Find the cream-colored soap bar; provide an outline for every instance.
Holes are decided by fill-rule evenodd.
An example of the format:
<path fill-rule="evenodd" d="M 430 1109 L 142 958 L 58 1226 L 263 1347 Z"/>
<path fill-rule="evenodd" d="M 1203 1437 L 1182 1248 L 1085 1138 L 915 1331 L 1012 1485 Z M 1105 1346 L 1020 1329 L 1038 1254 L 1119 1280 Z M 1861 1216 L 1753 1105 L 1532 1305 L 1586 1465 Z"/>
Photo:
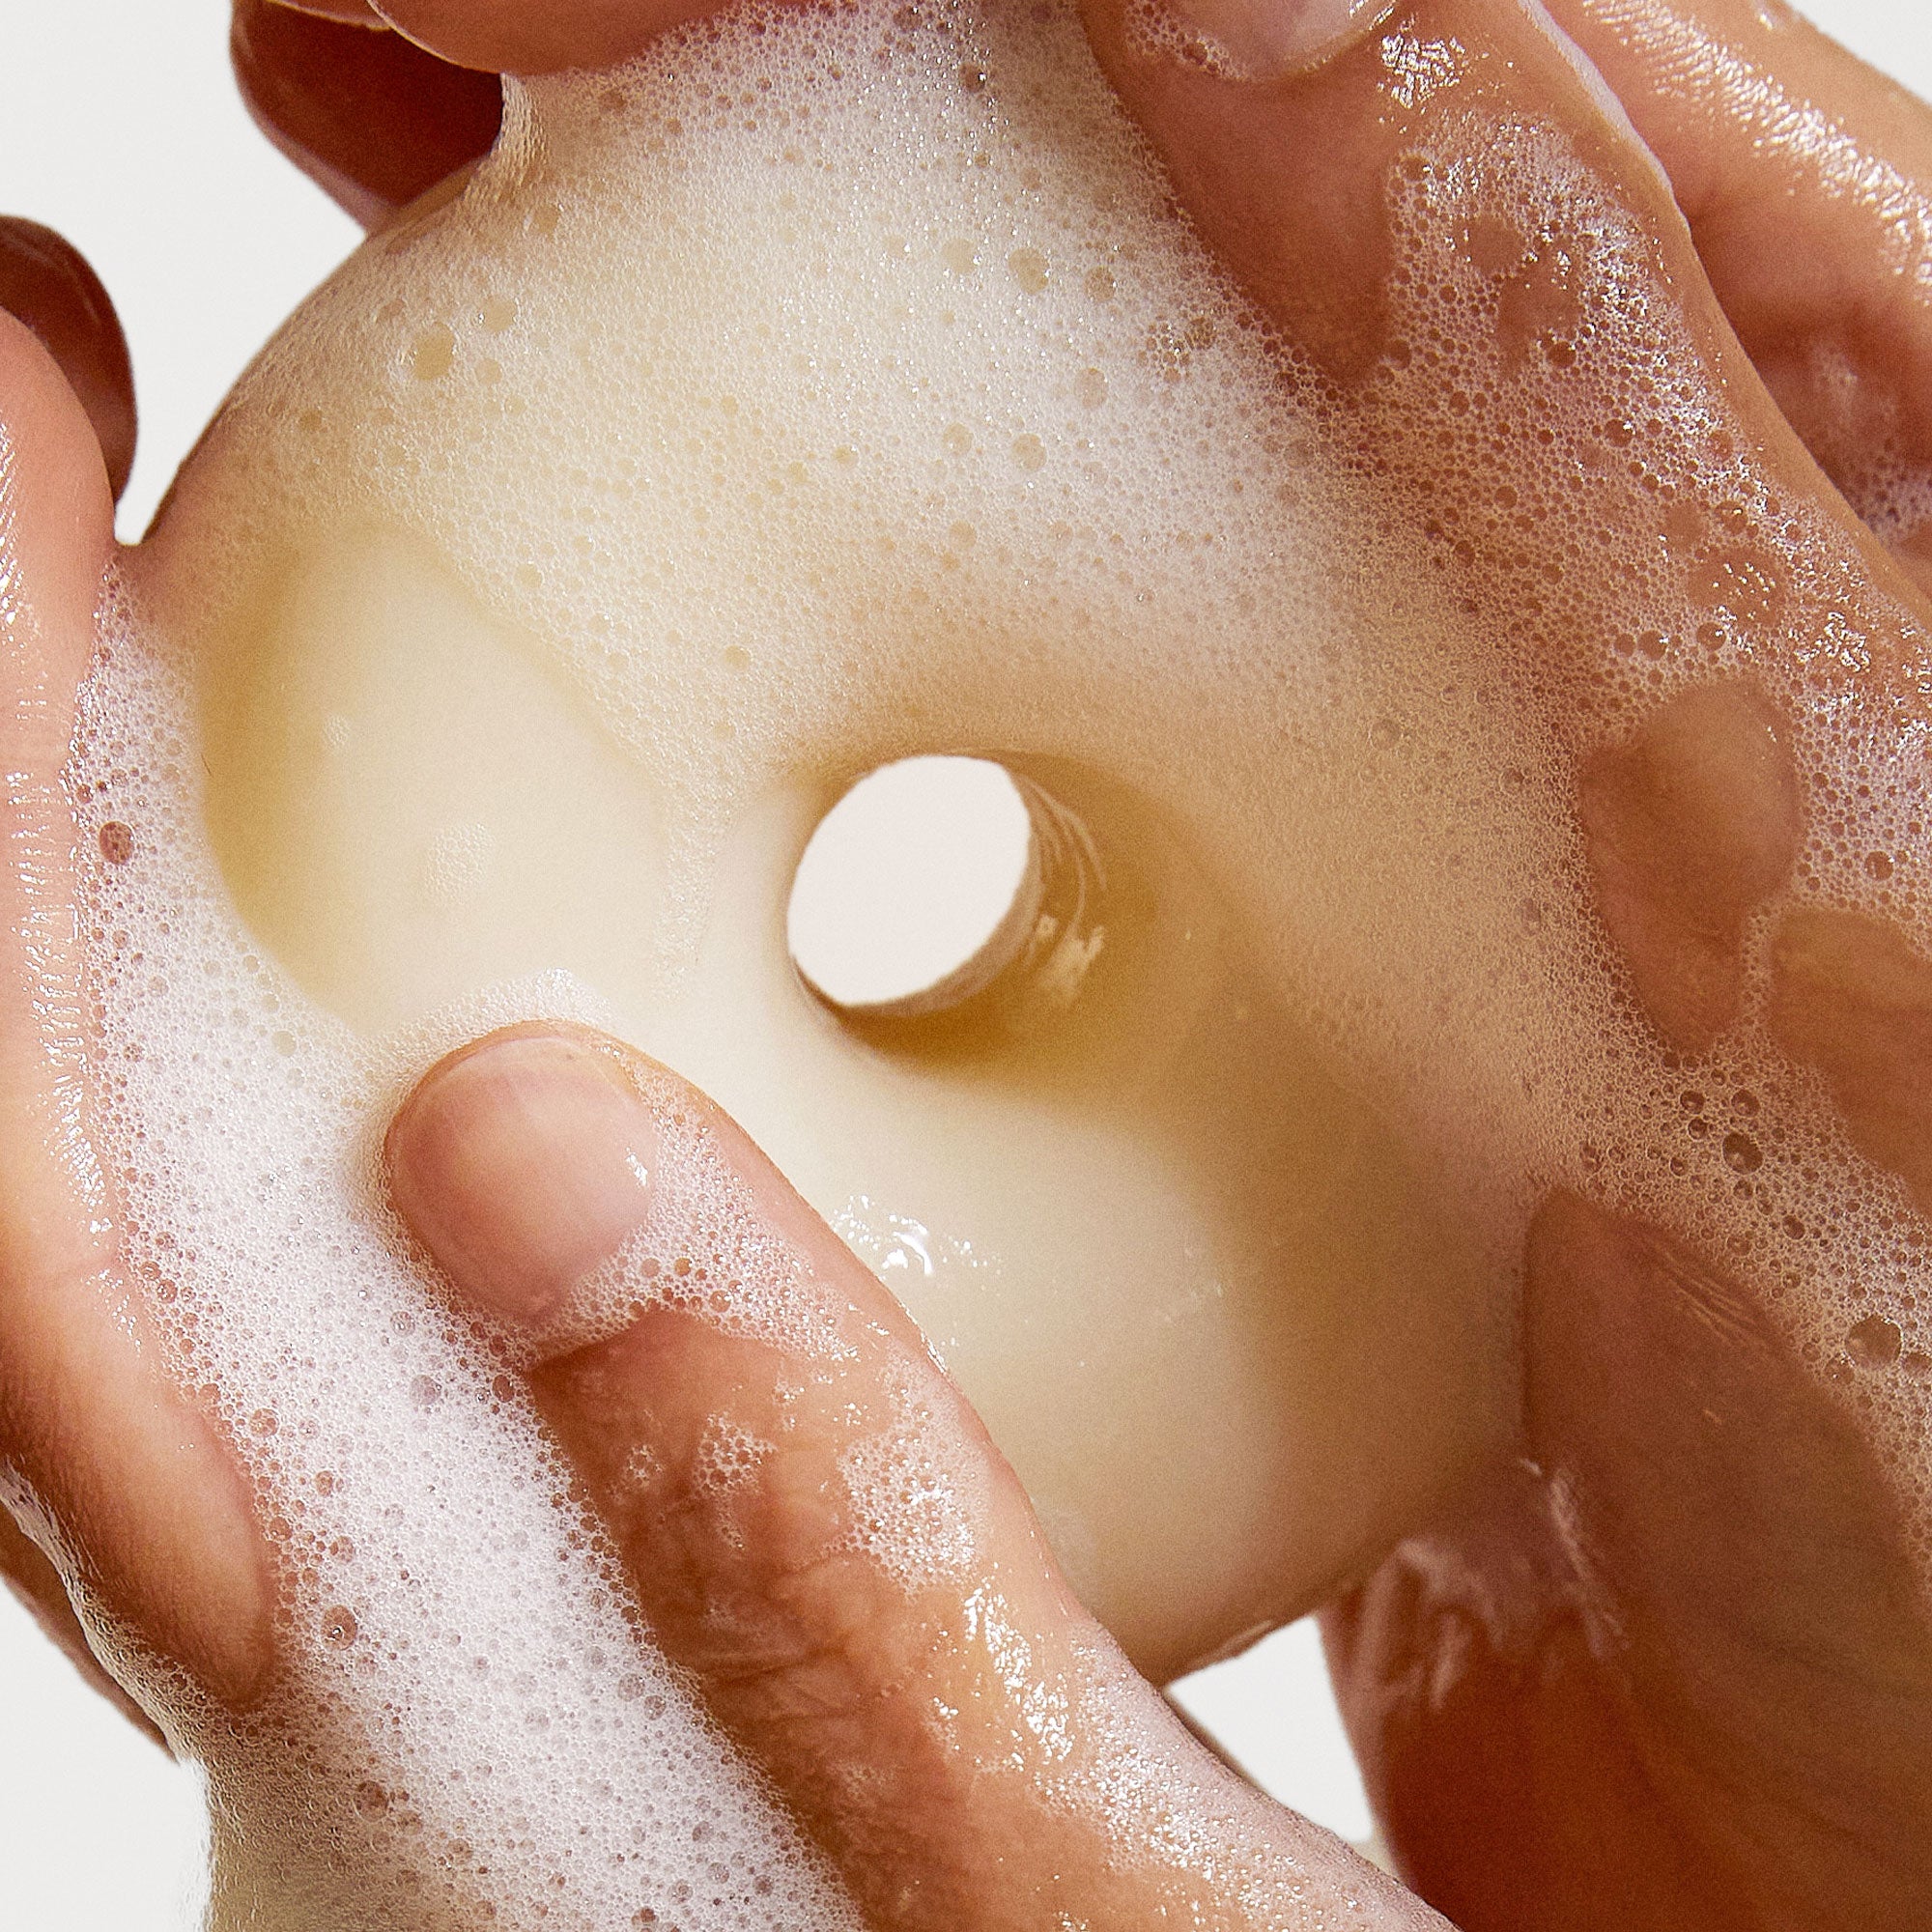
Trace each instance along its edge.
<path fill-rule="evenodd" d="M 1401 778 L 1361 787 L 1360 659 L 1400 686 L 1403 634 L 1359 637 L 1360 578 L 1329 505 L 1342 491 L 1181 235 L 1121 209 L 1132 165 L 1105 119 L 1052 155 L 1015 138 L 1004 75 L 950 103 L 948 136 L 911 181 L 819 127 L 702 151 L 644 90 L 555 99 L 545 134 L 374 250 L 382 298 L 327 299 L 296 340 L 327 344 L 327 363 L 272 352 L 195 481 L 195 521 L 228 551 L 234 491 L 248 491 L 251 526 L 232 591 L 197 628 L 213 840 L 244 918 L 309 993 L 367 1035 L 406 1024 L 495 982 L 563 968 L 608 1002 L 617 1030 L 718 1096 L 909 1304 L 1025 1479 L 1079 1588 L 1144 1663 L 1167 1671 L 1312 1598 L 1400 1532 L 1496 1427 L 1505 1370 L 1497 1297 L 1393 1128 L 1292 1009 L 1339 810 L 1402 871 L 1430 864 Z M 906 753 L 964 751 L 1008 760 L 1066 826 L 1046 943 L 970 1007 L 890 1030 L 839 1024 L 787 960 L 784 911 L 804 838 L 852 778 Z"/>
<path fill-rule="evenodd" d="M 268 574 L 205 669 L 210 826 L 242 912 L 314 997 L 368 1034 L 407 1024 L 496 982 L 563 968 L 609 1001 L 615 1029 L 709 1090 L 736 1114 L 919 1319 L 1013 1462 L 1086 1597 L 1151 1668 L 1172 1670 L 1258 1622 L 1300 1607 L 1349 1563 L 1398 1533 L 1481 1437 L 1496 1358 L 1478 1278 L 1383 1122 L 1341 1083 L 1281 1005 L 1247 925 L 1156 801 L 1108 776 L 1104 745 L 1068 762 L 1046 718 L 1014 764 L 1066 828 L 1049 868 L 1043 938 L 973 1001 L 897 1024 L 842 1024 L 803 984 L 786 952 L 784 909 L 803 842 L 851 769 L 853 752 L 798 734 L 749 769 L 701 848 L 679 865 L 670 840 L 695 834 L 688 778 L 726 761 L 700 712 L 645 752 L 611 727 L 554 654 L 489 613 L 422 541 L 355 525 Z M 639 677 L 696 682 L 747 634 L 685 617 L 696 634 L 684 647 L 639 624 L 631 645 Z M 934 597 L 922 627 L 937 667 L 980 645 L 966 578 L 956 609 Z M 745 710 L 794 700 L 738 671 Z M 1006 750 L 986 727 L 931 741 Z M 655 440 L 696 405 L 673 389 Z M 838 665 L 835 679 L 863 709 L 866 680 Z M 768 539 L 772 571 L 791 568 L 782 528 Z M 902 726 L 874 739 L 879 758 L 907 747 Z"/>

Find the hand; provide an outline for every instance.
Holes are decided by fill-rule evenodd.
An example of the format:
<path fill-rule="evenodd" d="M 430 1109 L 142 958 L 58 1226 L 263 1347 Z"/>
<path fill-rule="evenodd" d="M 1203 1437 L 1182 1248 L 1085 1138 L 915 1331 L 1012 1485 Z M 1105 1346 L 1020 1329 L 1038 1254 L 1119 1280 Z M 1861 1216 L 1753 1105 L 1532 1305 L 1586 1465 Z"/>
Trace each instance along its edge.
<path fill-rule="evenodd" d="M 991 1932 L 1053 1926 L 1203 1925 L 1236 1932 L 1333 1923 L 1419 1928 L 1441 1921 L 1324 1832 L 1265 1800 L 1199 1747 L 1065 1584 L 1018 1483 L 901 1308 L 731 1122 L 677 1078 L 603 1036 L 523 1026 L 450 1056 L 426 1077 L 392 1123 L 386 1150 L 395 1206 L 462 1302 L 520 1337 L 528 1392 L 608 1525 L 658 1642 L 699 1685 L 711 1711 L 817 1839 L 879 1932 Z M 571 1311 L 579 1288 L 642 1234 L 675 1239 L 652 1215 L 654 1187 L 681 1201 L 701 1163 L 706 1207 L 735 1229 L 736 1278 L 700 1281 L 668 1255 L 644 1307 L 614 1337 L 582 1344 Z"/>
<path fill-rule="evenodd" d="M 269 1586 L 245 1492 L 212 1424 L 176 1387 L 141 1292 L 120 1267 L 111 1180 L 96 1165 L 85 1133 L 86 1027 L 71 871 L 72 828 L 60 778 L 71 741 L 75 691 L 93 647 L 95 600 L 111 543 L 106 449 L 124 477 L 132 447 L 125 353 L 93 279 L 47 232 L 14 222 L 0 228 L 6 297 L 46 332 L 62 366 L 21 323 L 0 314 L 0 633 L 6 647 L 0 817 L 7 856 L 0 877 L 0 1493 L 20 1521 L 0 1518 L 0 1565 L 55 1636 L 105 1687 L 60 1586 L 78 1592 L 94 1606 L 93 1642 L 108 1657 L 137 1628 L 231 1702 L 246 1703 L 268 1663 Z"/>
<path fill-rule="evenodd" d="M 1886 1463 L 1766 1317 L 1673 1235 L 1557 1200 L 1539 1220 L 1528 1304 L 1526 1437 L 1541 1465 L 1404 1550 L 1335 1623 L 1359 1737 L 1411 1875 L 1471 1925 L 1605 1924 L 1606 1900 L 1645 1923 L 1907 1923 L 1923 1890 L 1925 1636 Z M 1830 522 L 1858 594 L 1912 622 L 1911 591 L 1810 469 L 1719 318 L 1705 276 L 1822 458 L 1854 492 L 1879 422 L 1907 461 L 1924 456 L 1916 412 L 1925 138 L 1909 103 L 1799 31 L 1763 23 L 1756 9 L 1566 9 L 1566 22 L 1601 52 L 1633 118 L 1672 169 L 1705 257 L 1701 266 L 1656 185 L 1537 29 L 1474 1 L 1416 8 L 1403 30 L 1474 55 L 1491 99 L 1581 136 L 1649 237 L 1637 271 L 1690 344 L 1677 374 L 1748 428 L 1748 461 L 1781 495 Z M 1095 43 L 1201 224 L 1289 330 L 1349 380 L 1350 344 L 1376 342 L 1378 239 L 1360 186 L 1395 139 L 1373 43 L 1282 87 L 1238 85 L 1131 51 L 1119 17 L 1094 15 Z M 1722 726 L 1605 778 L 1592 844 L 1606 923 L 1662 1025 L 1695 1029 L 1744 993 L 1708 968 L 1733 957 L 1769 815 L 1715 808 L 1650 839 L 1613 837 L 1619 812 L 1642 833 L 1646 773 L 1723 755 Z M 1909 1169 L 1920 1078 L 1901 1048 L 1924 996 L 1878 933 L 1850 930 L 1792 960 L 1787 1037 L 1832 1086 L 1852 1131 L 1889 1165 Z M 412 28 L 464 57 L 557 64 L 574 13 L 446 8 L 411 15 Z M 58 669 L 76 668 L 77 604 L 23 536 L 19 562 Z M 30 1443 L 49 1389 L 80 1387 L 46 1339 L 84 1328 L 68 1310 L 16 1356 Z M 8 1250 L 8 1280 L 71 1280 L 49 1233 L 89 1201 L 71 1189 Z M 21 530 L 49 529 L 71 418 L 29 448 Z M 34 1179 L 72 1143 L 45 1130 L 60 1090 L 45 1077 L 3 1184 Z M 614 6 L 583 15 L 600 54 L 664 17 Z M 1824 101 L 1838 132 L 1807 149 L 1804 117 L 1779 116 L 1779 92 Z M 1382 425 L 1376 457 L 1413 483 L 1429 458 Z M 169 1566 L 97 1560 L 131 1605 Z M 61 993 L 58 957 L 24 962 L 21 1005 Z M 1904 992 L 1887 1015 L 1873 990 L 1889 963 Z M 1672 890 L 1687 851 L 1702 867 L 1698 891 Z M 187 1571 L 212 1583 L 249 1574 L 244 1562 Z M 1781 242 L 1793 218 L 1821 244 L 1807 253 Z M 1717 1455 L 1710 1411 L 1747 1450 Z M 31 383 L 8 418 L 34 429 Z M 43 1076 L 44 1053 L 23 1029 L 23 1055 Z"/>
<path fill-rule="evenodd" d="M 1373 1793 L 1406 1876 L 1471 1932 L 1495 1928 L 1849 1926 L 1919 1923 L 1932 1865 L 1932 1634 L 1905 1500 L 1925 1478 L 1922 1446 L 1888 1455 L 1874 1411 L 1831 1386 L 1899 1359 L 1900 1330 L 1882 1317 L 1826 1363 L 1804 1361 L 1792 1323 L 1743 1288 L 1727 1260 L 1625 1208 L 1554 1193 L 1537 1211 L 1525 1258 L 1522 1462 L 1402 1550 L 1327 1618 L 1331 1658 Z M 1411 41 L 1459 42 L 1492 111 L 1564 129 L 1639 219 L 1644 240 L 1619 264 L 1658 340 L 1676 338 L 1676 399 L 1708 401 L 1770 497 L 1832 520 L 1845 589 L 1882 642 L 1834 687 L 1912 710 L 1923 609 L 1895 564 L 1917 565 L 1924 537 L 1871 459 L 1922 466 L 1932 119 L 1776 9 L 1600 2 L 1560 8 L 1678 184 L 1690 233 L 1619 130 L 1593 115 L 1565 53 L 1512 9 L 1440 3 L 1404 16 Z M 1388 169 L 1419 118 L 1391 115 L 1372 46 L 1277 93 L 1135 58 L 1115 14 L 1094 25 L 1104 65 L 1165 156 L 1186 205 L 1248 283 L 1346 388 L 1380 347 L 1384 230 L 1360 183 Z M 1794 855 L 1799 807 L 1784 776 L 1750 763 L 1761 723 L 1672 705 L 1632 745 L 1584 759 L 1578 813 L 1604 923 L 1652 1025 L 1691 1056 L 1746 1011 L 1745 922 Z M 1928 1207 L 1932 1134 L 1923 1055 L 1932 969 L 1902 934 L 1868 918 L 1795 912 L 1774 937 L 1767 1018 L 1782 1051 L 1822 1078 L 1852 1141 Z M 1624 568 L 1662 534 L 1640 490 L 1596 497 L 1592 569 Z M 1369 422 L 1372 457 L 1434 496 L 1433 452 L 1398 410 Z M 1742 354 L 1727 315 L 1822 459 L 1895 545 L 1888 558 L 1820 478 Z M 1470 531 L 1469 595 L 1537 594 L 1505 537 Z M 1468 502 L 1521 479 L 1471 439 L 1440 498 Z M 1770 651 L 1809 647 L 1737 586 L 1713 585 L 1709 608 L 1757 629 Z M 1694 430 L 1653 422 L 1641 450 L 1652 476 L 1695 466 Z M 1561 327 L 1561 270 L 1544 284 L 1546 327 Z M 1624 404 L 1605 380 L 1599 419 L 1616 426 Z"/>

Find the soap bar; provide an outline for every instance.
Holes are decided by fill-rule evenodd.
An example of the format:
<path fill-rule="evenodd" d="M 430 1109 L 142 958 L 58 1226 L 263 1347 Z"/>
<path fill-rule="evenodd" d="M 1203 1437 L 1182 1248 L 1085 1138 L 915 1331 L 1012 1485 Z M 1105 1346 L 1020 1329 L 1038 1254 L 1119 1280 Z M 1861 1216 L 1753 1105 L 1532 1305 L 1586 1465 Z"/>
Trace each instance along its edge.
<path fill-rule="evenodd" d="M 1415 689 L 1435 612 L 1391 604 L 1316 409 L 1283 385 L 1245 308 L 1176 221 L 1107 95 L 1057 113 L 1045 51 L 981 56 L 939 27 L 886 25 L 872 54 L 823 23 L 800 28 L 756 126 L 692 75 L 539 85 L 519 98 L 500 152 L 380 238 L 257 366 L 172 505 L 156 571 L 199 590 L 182 630 L 195 659 L 213 846 L 247 927 L 309 997 L 372 1040 L 528 975 L 564 971 L 607 1007 L 611 1028 L 718 1097 L 907 1304 L 1016 1467 L 1075 1586 L 1142 1665 L 1163 1676 L 1305 1607 L 1400 1534 L 1507 1426 L 1510 1303 L 1418 1136 L 1350 1065 L 1321 1009 L 1361 974 L 1378 896 L 1423 930 L 1455 845 L 1511 840 L 1492 805 L 1436 791 L 1482 777 L 1474 705 Z M 897 758 L 965 751 L 1023 783 L 1047 859 L 1040 905 L 995 982 L 920 1016 L 834 1011 L 787 956 L 786 908 L 805 841 L 847 785 Z M 1506 877 L 1458 885 L 1432 948 L 1514 945 Z"/>

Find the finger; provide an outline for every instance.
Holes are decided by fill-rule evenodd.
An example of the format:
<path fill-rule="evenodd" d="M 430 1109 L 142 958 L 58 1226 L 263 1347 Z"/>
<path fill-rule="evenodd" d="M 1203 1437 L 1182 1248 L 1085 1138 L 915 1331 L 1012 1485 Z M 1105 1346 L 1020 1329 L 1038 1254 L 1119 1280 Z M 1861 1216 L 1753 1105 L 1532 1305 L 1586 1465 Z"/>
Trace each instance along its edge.
<path fill-rule="evenodd" d="M 136 413 L 132 372 L 126 342 L 110 298 L 83 256 L 54 231 L 19 217 L 0 216 L 0 306 L 27 327 L 55 359 L 85 411 L 99 445 L 113 497 L 120 498 L 131 471 L 136 437 Z"/>
<path fill-rule="evenodd" d="M 1610 118 L 1569 46 L 1549 29 L 1541 10 L 1482 0 L 1413 0 L 1387 18 L 1387 7 L 1357 11 L 1337 28 L 1325 8 L 1276 5 L 1274 0 L 1198 0 L 1173 9 L 1156 29 L 1130 0 L 1089 0 L 1084 12 L 1096 53 L 1122 99 L 1154 143 L 1189 213 L 1266 313 L 1337 378 L 1357 379 L 1382 365 L 1391 344 L 1392 172 L 1420 147 L 1449 154 L 1467 115 L 1492 119 L 1516 112 L 1574 143 L 1605 202 L 1640 215 L 1643 257 L 1628 265 L 1703 330 L 1700 352 L 1720 361 L 1729 337 L 1707 299 L 1689 240 L 1651 160 Z M 1498 314 L 1499 330 L 1557 335 L 1577 264 L 1533 258 L 1533 239 L 1496 270 L 1546 298 Z M 1211 4 L 1211 19 L 1196 21 L 1195 7 Z"/>
<path fill-rule="evenodd" d="M 1800 785 L 1787 742 L 1789 724 L 1762 694 L 1740 681 L 1698 684 L 1655 710 L 1630 740 L 1595 751 L 1578 772 L 1578 810 L 1596 889 L 1609 927 L 1625 936 L 1627 957 L 1641 999 L 1661 1034 L 1681 1052 L 1701 1056 L 1736 1020 L 1744 1002 L 1746 923 L 1758 905 L 1787 878 L 1803 839 Z"/>
<path fill-rule="evenodd" d="M 508 1326 L 538 1405 L 611 1528 L 661 1643 L 696 1677 L 719 1721 L 770 1775 L 879 1928 L 1178 1924 L 1313 1926 L 1356 1898 L 1349 1923 L 1434 1923 L 1324 1833 L 1269 1806 L 1198 1747 L 1067 1591 L 1015 1479 L 898 1306 L 727 1120 L 679 1081 L 599 1037 L 520 1029 L 454 1057 L 432 1071 L 394 1122 L 387 1145 L 395 1205 L 464 1297 Z"/>
<path fill-rule="evenodd" d="M 278 4 L 292 11 L 323 18 L 367 25 L 381 25 L 380 16 L 368 0 L 276 0 Z"/>
<path fill-rule="evenodd" d="M 1922 487 L 1932 469 L 1932 109 L 1812 27 L 1792 9 L 1746 0 L 1551 0 L 1551 11 L 1609 83 L 1667 173 L 1716 293 L 1747 351 L 1808 448 L 1860 513 L 1932 584 L 1932 509 Z"/>
<path fill-rule="evenodd" d="M 231 22 L 231 60 L 245 104 L 269 139 L 364 226 L 373 226 L 457 169 L 487 152 L 498 129 L 501 100 L 497 77 L 449 66 L 372 19 L 294 9 L 276 0 L 236 0 Z"/>
<path fill-rule="evenodd" d="M 92 648 L 94 607 L 108 548 L 110 508 L 94 436 L 60 373 L 25 328 L 0 316 L 0 638 L 8 697 L 0 719 L 0 1485 L 22 1523 L 98 1610 L 159 1646 L 232 1702 L 250 1697 L 269 1665 L 270 1587 L 242 1483 L 210 1423 L 178 1395 L 137 1292 L 119 1272 L 111 1198 L 85 1138 L 86 1034 L 72 870 L 72 826 L 60 781 L 71 732 L 75 692 Z"/>
<path fill-rule="evenodd" d="M 1932 1215 L 1932 962 L 1894 928 L 1867 915 L 1812 906 L 1788 913 L 1772 937 L 1768 1016 L 1774 1036 L 1789 1058 L 1824 1076 L 1850 1140 L 1875 1165 L 1903 1179 L 1922 1215 Z"/>
<path fill-rule="evenodd" d="M 1815 1932 L 1918 1922 L 1932 1875 L 1932 1631 L 1889 1486 L 1850 1413 L 1818 1385 L 1747 1295 L 1677 1238 L 1560 1194 L 1544 1206 L 1531 1237 L 1525 1315 L 1529 1450 L 1545 1481 L 1505 1483 L 1474 1524 L 1402 1551 L 1331 1625 L 1331 1641 L 1369 1775 L 1405 1845 L 1405 1867 L 1427 1893 L 1465 1926 L 1564 1932 L 1609 1924 L 1718 1932 L 1788 1926 Z"/>
<path fill-rule="evenodd" d="M 383 17 L 419 45 L 449 61 L 469 68 L 523 73 L 610 66 L 636 56 L 658 35 L 679 23 L 722 11 L 719 0 L 552 0 L 552 4 L 534 8 L 525 0 L 376 0 Z"/>
<path fill-rule="evenodd" d="M 167 1744 L 156 1726 L 106 1671 L 95 1656 L 54 1564 L 14 1523 L 5 1509 L 0 1507 L 0 1577 L 48 1637 L 63 1653 L 90 1687 L 118 1708 L 127 1719 L 165 1749 Z"/>

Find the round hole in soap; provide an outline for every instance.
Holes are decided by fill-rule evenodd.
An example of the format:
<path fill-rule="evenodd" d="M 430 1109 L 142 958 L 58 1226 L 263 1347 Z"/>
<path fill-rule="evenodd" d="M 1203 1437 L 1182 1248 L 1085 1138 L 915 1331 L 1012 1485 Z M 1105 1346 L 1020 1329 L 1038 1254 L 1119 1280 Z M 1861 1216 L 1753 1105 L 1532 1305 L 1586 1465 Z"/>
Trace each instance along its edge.
<path fill-rule="evenodd" d="M 962 1004 L 988 986 L 1023 952 L 1039 914 L 1042 895 L 1042 851 L 1028 790 L 1004 766 L 988 758 L 923 754 L 882 766 L 855 783 L 818 823 L 797 867 L 788 906 L 787 934 L 791 958 L 808 986 L 835 1009 L 858 1017 L 907 1017 L 939 1012 Z"/>

